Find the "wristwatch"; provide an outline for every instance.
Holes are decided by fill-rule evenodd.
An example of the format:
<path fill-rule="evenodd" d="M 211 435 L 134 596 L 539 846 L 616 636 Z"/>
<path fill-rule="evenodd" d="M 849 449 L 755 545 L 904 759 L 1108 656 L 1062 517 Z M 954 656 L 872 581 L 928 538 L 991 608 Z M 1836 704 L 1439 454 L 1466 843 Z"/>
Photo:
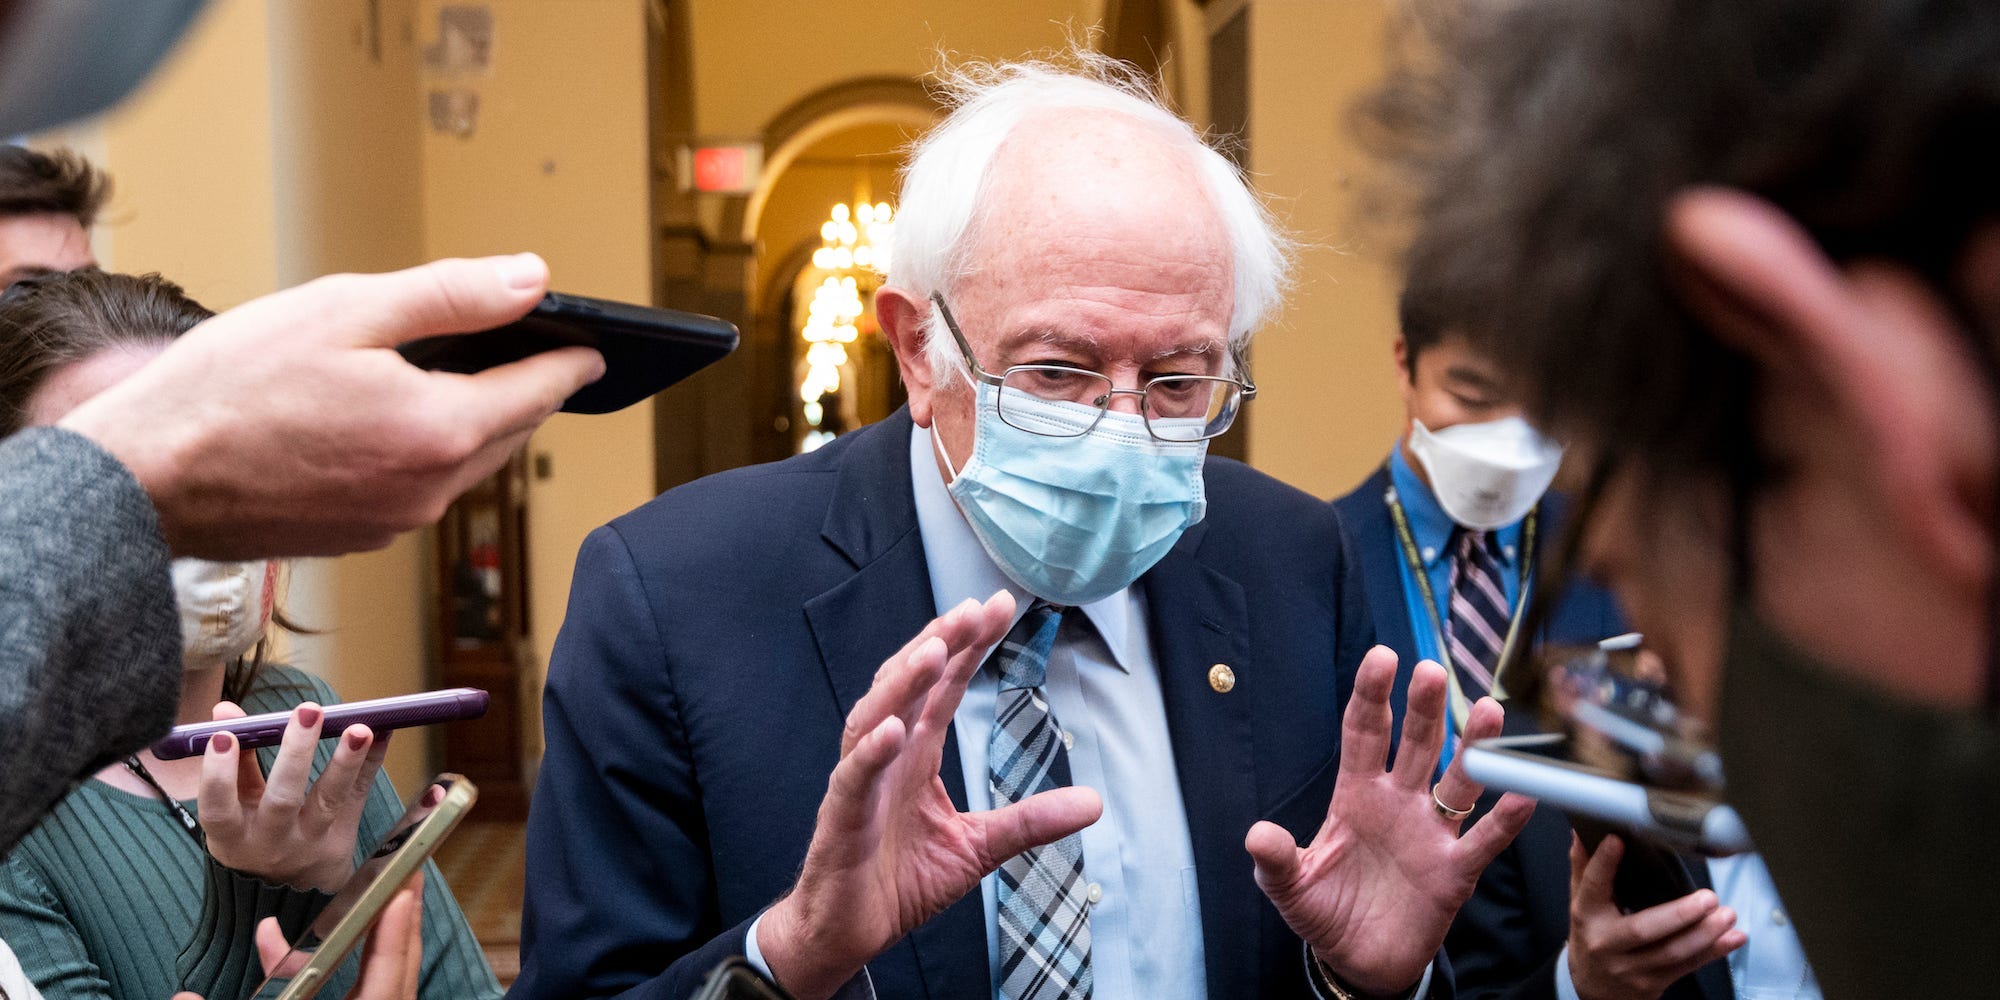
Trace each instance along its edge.
<path fill-rule="evenodd" d="M 1344 986 L 1331 968 L 1319 957 L 1309 943 L 1305 947 L 1309 979 L 1313 986 L 1322 996 L 1336 1000 L 1361 1000 L 1356 994 Z M 1415 1000 L 1425 981 L 1421 978 L 1397 1000 Z"/>

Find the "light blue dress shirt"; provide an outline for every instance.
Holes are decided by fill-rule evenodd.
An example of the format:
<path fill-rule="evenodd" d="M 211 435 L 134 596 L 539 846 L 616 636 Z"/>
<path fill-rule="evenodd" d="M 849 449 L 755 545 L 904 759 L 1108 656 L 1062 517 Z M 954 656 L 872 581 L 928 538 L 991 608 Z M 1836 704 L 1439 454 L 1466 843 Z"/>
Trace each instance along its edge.
<path fill-rule="evenodd" d="M 1103 817 L 1081 833 L 1085 871 L 1094 900 L 1089 917 L 1095 996 L 1104 1000 L 1146 997 L 1205 998 L 1205 961 L 1193 850 L 1178 780 L 1144 598 L 1138 587 L 1129 588 L 1079 609 L 1088 623 L 1066 620 L 1048 660 L 1044 691 L 1053 715 L 1067 735 L 1072 784 L 1097 790 L 1104 801 Z M 948 493 L 936 465 L 929 431 L 917 426 L 911 434 L 911 461 L 916 510 L 936 607 L 942 611 L 969 599 L 983 600 L 1002 588 L 1014 593 L 1017 621 L 1034 599 L 1011 582 L 986 553 Z M 983 668 L 973 679 L 953 720 L 970 811 L 992 808 L 987 749 L 996 711 L 999 678 Z M 999 961 L 994 874 L 980 884 L 990 973 L 997 990 Z"/>
<path fill-rule="evenodd" d="M 1727 957 L 1735 1000 L 1820 1000 L 1821 992 L 1768 870 L 1758 854 L 1747 854 L 1706 860 L 1710 878 L 1721 903 L 1737 912 L 1737 925 L 1748 937 L 1747 943 Z M 1557 992 L 1561 1000 L 1579 1000 L 1570 972 L 1567 945 L 1561 954 L 1556 971 Z"/>

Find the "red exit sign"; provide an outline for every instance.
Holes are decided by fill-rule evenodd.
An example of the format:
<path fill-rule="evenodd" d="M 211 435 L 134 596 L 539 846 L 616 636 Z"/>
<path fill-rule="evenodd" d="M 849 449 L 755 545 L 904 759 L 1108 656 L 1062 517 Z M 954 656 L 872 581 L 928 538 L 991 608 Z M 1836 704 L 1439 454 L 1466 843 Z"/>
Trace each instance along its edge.
<path fill-rule="evenodd" d="M 756 143 L 731 144 L 682 147 L 683 187 L 705 193 L 745 194 L 755 190 L 762 165 L 762 147 Z"/>

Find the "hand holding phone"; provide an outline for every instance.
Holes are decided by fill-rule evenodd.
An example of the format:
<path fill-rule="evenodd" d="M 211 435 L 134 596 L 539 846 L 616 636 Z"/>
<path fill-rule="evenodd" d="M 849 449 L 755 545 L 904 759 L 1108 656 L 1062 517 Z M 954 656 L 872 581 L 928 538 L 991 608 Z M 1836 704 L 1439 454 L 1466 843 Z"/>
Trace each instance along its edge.
<path fill-rule="evenodd" d="M 1658 997 L 1675 981 L 1742 946 L 1748 940 L 1744 932 L 1735 928 L 1735 913 L 1722 905 L 1713 892 L 1688 892 L 1635 911 L 1614 896 L 1614 883 L 1632 861 L 1623 838 L 1610 836 L 1587 854 L 1580 839 L 1572 845 L 1570 927 L 1567 939 L 1568 970 L 1578 996 Z"/>
<path fill-rule="evenodd" d="M 476 800 L 477 792 L 471 782 L 456 774 L 440 774 L 413 799 L 407 811 L 319 916 L 293 945 L 291 954 L 268 966 L 276 971 L 256 993 L 264 996 L 276 980 L 290 976 L 276 1000 L 312 1000 L 348 955 L 359 945 L 388 905 L 461 820 Z"/>
<path fill-rule="evenodd" d="M 605 360 L 605 373 L 599 380 L 576 391 L 561 407 L 562 412 L 590 414 L 609 413 L 648 398 L 731 353 L 739 343 L 737 327 L 717 317 L 551 292 L 526 317 L 505 326 L 480 332 L 424 338 L 403 345 L 398 350 L 413 364 L 426 369 L 471 374 L 563 346 L 586 346 L 598 350 Z"/>
<path fill-rule="evenodd" d="M 341 886 L 353 871 L 357 828 L 386 751 L 387 733 L 378 736 L 360 724 L 333 731 L 341 740 L 316 778 L 311 772 L 322 727 L 322 709 L 311 702 L 294 707 L 268 776 L 255 755 L 242 751 L 227 733 L 212 740 L 202 763 L 198 800 L 203 841 L 210 855 L 223 865 L 272 883 L 331 892 Z M 221 722 L 242 711 L 231 702 L 222 702 L 214 710 Z"/>

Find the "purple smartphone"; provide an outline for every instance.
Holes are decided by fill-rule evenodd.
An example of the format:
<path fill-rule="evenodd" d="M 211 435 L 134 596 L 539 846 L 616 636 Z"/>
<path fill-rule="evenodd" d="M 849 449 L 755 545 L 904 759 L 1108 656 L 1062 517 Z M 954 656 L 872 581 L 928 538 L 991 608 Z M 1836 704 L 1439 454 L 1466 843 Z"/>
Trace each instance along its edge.
<path fill-rule="evenodd" d="M 363 723 L 376 732 L 478 718 L 485 714 L 489 699 L 487 691 L 471 688 L 455 688 L 428 692 L 326 706 L 321 727 L 322 739 L 333 739 L 354 723 Z M 231 732 L 245 749 L 278 745 L 291 715 L 290 711 L 247 716 L 242 718 L 176 726 L 150 749 L 161 760 L 177 759 L 202 754 L 214 733 Z"/>

